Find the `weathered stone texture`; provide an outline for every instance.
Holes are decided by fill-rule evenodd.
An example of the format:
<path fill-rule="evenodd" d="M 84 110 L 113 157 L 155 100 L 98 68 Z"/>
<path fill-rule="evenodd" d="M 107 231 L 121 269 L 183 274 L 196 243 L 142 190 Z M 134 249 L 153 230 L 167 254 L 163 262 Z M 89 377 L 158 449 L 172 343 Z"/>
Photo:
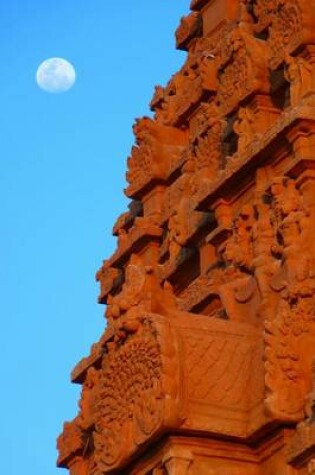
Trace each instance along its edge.
<path fill-rule="evenodd" d="M 165 87 L 157 86 L 151 102 L 153 116 L 137 120 L 134 126 L 135 144 L 128 159 L 126 195 L 131 199 L 129 210 L 117 220 L 113 231 L 117 238 L 117 249 L 96 274 L 101 287 L 99 302 L 106 305 L 107 326 L 99 341 L 73 371 L 73 381 L 83 385 L 77 418 L 66 424 L 58 440 L 59 466 L 68 468 L 71 475 L 315 475 L 315 156 L 315 0 L 191 0 L 191 13 L 182 19 L 176 33 L 176 46 L 188 52 L 186 62 Z"/>

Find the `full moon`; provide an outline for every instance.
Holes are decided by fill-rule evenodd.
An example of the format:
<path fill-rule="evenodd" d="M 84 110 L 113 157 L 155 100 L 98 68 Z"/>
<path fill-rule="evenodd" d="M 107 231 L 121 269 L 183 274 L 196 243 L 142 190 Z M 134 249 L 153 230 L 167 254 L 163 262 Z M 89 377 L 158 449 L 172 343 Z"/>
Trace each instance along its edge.
<path fill-rule="evenodd" d="M 68 91 L 74 85 L 76 78 L 76 73 L 74 68 L 72 64 L 68 61 L 62 58 L 55 57 L 47 59 L 40 64 L 37 70 L 36 75 L 36 80 L 39 87 L 45 91 L 51 93 L 62 93 Z"/>

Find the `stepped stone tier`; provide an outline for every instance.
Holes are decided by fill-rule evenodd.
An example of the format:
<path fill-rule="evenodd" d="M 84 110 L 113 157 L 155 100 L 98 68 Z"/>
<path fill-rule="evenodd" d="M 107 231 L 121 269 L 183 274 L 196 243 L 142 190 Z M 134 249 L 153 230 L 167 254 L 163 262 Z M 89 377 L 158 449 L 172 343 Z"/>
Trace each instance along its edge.
<path fill-rule="evenodd" d="M 157 86 L 151 102 L 153 118 L 143 117 L 134 124 L 135 144 L 128 159 L 126 195 L 131 199 L 128 211 L 118 218 L 113 231 L 117 238 L 117 249 L 96 274 L 100 289 L 99 302 L 106 305 L 107 326 L 99 341 L 73 371 L 72 381 L 83 385 L 77 418 L 66 423 L 58 441 L 58 465 L 69 469 L 72 475 L 315 475 L 315 0 L 191 0 L 191 13 L 182 19 L 176 33 L 177 48 L 187 51 L 186 62 L 165 87 Z"/>

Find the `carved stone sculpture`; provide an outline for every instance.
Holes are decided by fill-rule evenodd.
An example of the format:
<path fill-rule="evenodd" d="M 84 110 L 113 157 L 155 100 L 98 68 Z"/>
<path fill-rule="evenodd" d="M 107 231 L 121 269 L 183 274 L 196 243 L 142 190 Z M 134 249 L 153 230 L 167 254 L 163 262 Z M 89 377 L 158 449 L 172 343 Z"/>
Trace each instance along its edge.
<path fill-rule="evenodd" d="M 72 381 L 82 385 L 77 417 L 65 424 L 57 443 L 59 452 L 58 465 L 68 469 L 71 475 L 315 475 L 315 390 L 314 375 L 315 341 L 315 109 L 314 105 L 315 81 L 315 0 L 191 0 L 191 13 L 183 17 L 176 32 L 177 47 L 188 52 L 183 65 L 164 87 L 157 86 L 150 105 L 155 116 L 138 119 L 134 126 L 135 144 L 127 161 L 127 195 L 131 200 L 128 210 L 119 217 L 113 229 L 118 249 L 102 265 L 96 276 L 100 284 L 99 303 L 106 304 L 104 333 L 72 372 Z"/>
<path fill-rule="evenodd" d="M 308 94 L 312 91 L 312 66 L 308 62 L 308 61 L 301 57 L 293 57 L 289 55 L 286 55 L 285 60 L 285 77 L 290 84 L 290 89 L 291 105 L 294 107 L 298 105 L 303 97 Z"/>

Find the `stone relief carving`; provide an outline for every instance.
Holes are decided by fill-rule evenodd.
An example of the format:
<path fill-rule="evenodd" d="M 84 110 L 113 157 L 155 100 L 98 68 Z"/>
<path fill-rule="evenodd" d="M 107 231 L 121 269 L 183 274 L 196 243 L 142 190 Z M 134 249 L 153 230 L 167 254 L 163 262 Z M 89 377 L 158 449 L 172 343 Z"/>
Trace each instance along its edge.
<path fill-rule="evenodd" d="M 154 181 L 164 180 L 168 175 L 173 166 L 178 160 L 186 142 L 186 134 L 181 130 L 169 127 L 162 126 L 155 121 L 147 117 L 137 120 L 134 126 L 134 132 L 136 139 L 136 144 L 132 149 L 131 155 L 128 159 L 128 171 L 126 176 L 129 184 L 126 191 L 128 197 L 136 195 L 145 187 L 149 186 Z"/>
<path fill-rule="evenodd" d="M 217 87 L 217 63 L 215 60 L 215 56 L 212 52 L 212 45 L 208 46 L 209 50 L 206 52 L 200 45 L 204 43 L 204 38 L 199 42 L 195 42 L 193 47 L 189 52 L 186 62 L 180 71 L 173 76 L 165 88 L 159 86 L 155 88 L 155 93 L 151 102 L 151 107 L 155 112 L 156 119 L 159 123 L 170 126 L 177 126 L 180 121 L 186 123 L 195 109 L 203 99 L 215 94 Z"/>
<path fill-rule="evenodd" d="M 287 54 L 285 57 L 285 76 L 286 80 L 290 83 L 290 92 L 291 106 L 296 107 L 304 97 L 312 91 L 312 65 L 308 61 L 301 57 L 293 57 Z"/>
<path fill-rule="evenodd" d="M 285 59 L 285 55 L 295 50 L 300 45 L 303 40 L 303 24 L 300 5 L 296 1 L 290 0 L 274 0 L 273 4 L 272 21 L 272 25 L 270 29 L 270 35 L 268 40 L 270 51 L 270 64 L 271 68 L 276 68 Z"/>
<path fill-rule="evenodd" d="M 185 246 L 192 233 L 204 219 L 204 213 L 197 212 L 195 209 L 194 197 L 197 191 L 197 184 L 198 180 L 196 175 L 196 171 L 198 167 L 196 158 L 189 155 L 183 165 L 181 179 L 177 181 L 176 185 L 166 196 L 164 207 L 164 215 L 167 220 L 166 246 L 169 254 L 169 264 L 175 263 L 178 259 L 182 250 Z"/>
<path fill-rule="evenodd" d="M 257 20 L 255 27 L 256 31 L 260 32 L 264 30 L 269 27 L 272 21 L 272 15 L 275 8 L 275 4 L 274 0 L 255 0 L 253 6 L 253 11 Z"/>
<path fill-rule="evenodd" d="M 223 151 L 222 147 L 223 135 L 227 123 L 220 117 L 218 107 L 213 101 L 209 106 L 204 105 L 198 112 L 192 121 L 190 140 L 190 145 L 188 154 L 189 158 L 194 161 L 195 173 L 199 176 L 195 177 L 195 181 L 203 180 L 207 179 L 212 180 L 217 174 L 221 164 L 221 160 Z"/>
<path fill-rule="evenodd" d="M 275 255 L 275 233 L 271 219 L 270 205 L 264 201 L 264 197 L 259 197 L 256 204 L 257 218 L 253 226 L 252 233 L 253 254 L 252 267 L 259 289 L 262 301 L 260 308 L 260 310 L 263 314 L 267 309 L 269 298 L 272 292 L 269 284 L 270 280 L 279 268 L 280 264 Z"/>
<path fill-rule="evenodd" d="M 177 445 L 182 429 L 194 437 L 194 443 L 206 450 L 206 446 L 229 436 L 233 454 L 241 461 L 249 449 L 246 467 L 233 467 L 221 449 L 220 456 L 224 463 L 213 468 L 212 455 L 201 462 L 194 455 L 172 454 L 167 444 L 162 448 L 163 456 L 141 466 L 140 475 L 174 475 L 247 472 L 250 463 L 253 472 L 265 470 L 257 465 L 275 455 L 278 463 L 270 462 L 271 474 L 314 472 L 314 391 L 311 374 L 315 333 L 315 260 L 313 253 L 315 203 L 311 183 L 303 171 L 313 172 L 314 113 L 312 100 L 314 68 L 311 9 L 314 3 L 307 0 L 193 0 L 191 5 L 196 11 L 183 19 L 177 33 L 177 45 L 188 52 L 185 64 L 164 88 L 157 86 L 151 105 L 156 118 L 142 117 L 134 126 L 136 142 L 128 161 L 126 194 L 133 199 L 129 210 L 117 220 L 113 232 L 118 238 L 118 249 L 96 274 L 101 286 L 99 301 L 107 304 L 107 328 L 90 355 L 76 368 L 74 381 L 83 384 L 78 416 L 66 425 L 58 442 L 60 466 L 69 468 L 71 475 L 99 475 L 129 471 L 135 475 L 143 450 L 146 456 L 174 436 Z M 269 453 L 260 443 L 271 426 Z M 284 95 L 283 104 L 276 107 L 273 103 L 276 94 Z M 290 88 L 291 107 L 287 107 L 287 84 Z M 234 441 L 243 441 L 240 455 Z M 284 448 L 289 448 L 286 466 Z M 259 449 L 253 451 L 252 440 Z"/>
<path fill-rule="evenodd" d="M 171 263 L 175 263 L 180 254 L 181 250 L 184 246 L 186 242 L 187 236 L 187 228 L 188 226 L 187 219 L 189 215 L 190 201 L 188 197 L 188 199 L 182 198 L 178 206 L 174 210 L 170 217 L 168 222 L 168 226 L 169 258 Z"/>
<path fill-rule="evenodd" d="M 93 432 L 96 419 L 96 404 L 98 393 L 98 387 L 100 372 L 91 366 L 86 373 L 82 388 L 79 404 L 79 411 L 77 417 L 70 422 L 64 424 L 63 434 L 59 438 L 57 444 L 59 452 L 59 457 L 58 462 L 63 466 L 67 466 L 67 461 L 76 456 L 82 457 L 82 463 L 79 464 L 80 470 L 84 470 L 84 473 L 88 473 L 88 470 L 92 470 L 93 462 L 90 458 L 91 447 L 93 444 Z M 73 467 L 74 474 L 77 468 Z"/>
<path fill-rule="evenodd" d="M 172 421 L 176 422 L 178 415 L 176 411 L 177 385 L 177 370 L 174 359 L 176 354 L 174 350 L 169 328 L 162 323 L 156 323 L 148 314 L 143 318 L 142 325 L 136 331 L 130 334 L 123 340 L 107 342 L 108 351 L 103 360 L 96 407 L 97 419 L 93 436 L 95 447 L 95 458 L 99 473 L 107 473 L 111 468 L 116 466 L 123 458 L 127 457 L 156 432 Z"/>
<path fill-rule="evenodd" d="M 288 448 L 287 460 L 291 466 L 301 465 L 301 461 L 306 461 L 307 469 L 308 469 L 307 473 L 313 473 L 314 469 L 314 457 L 310 458 L 315 442 L 315 437 L 314 412 L 315 404 L 314 391 L 315 387 L 314 368 L 314 358 L 313 356 L 312 365 L 312 384 L 311 391 L 307 396 L 307 405 L 306 410 L 307 418 L 298 424 L 294 435 Z"/>
<path fill-rule="evenodd" d="M 230 112 L 238 106 L 240 102 L 254 92 L 269 93 L 269 81 L 266 72 L 266 68 L 268 57 L 268 52 L 265 42 L 254 37 L 252 31 L 252 24 L 245 18 L 237 27 L 233 29 L 221 43 L 218 57 L 220 62 L 219 73 L 218 99 L 221 112 L 225 114 Z"/>
<path fill-rule="evenodd" d="M 313 314 L 315 281 L 314 266 L 314 258 L 310 253 L 308 248 L 310 227 L 309 212 L 303 203 L 303 198 L 297 189 L 293 180 L 283 177 L 274 180 L 271 189 L 273 220 L 273 224 L 275 228 L 276 246 L 273 250 L 279 257 L 279 268 L 270 281 L 270 286 L 274 294 L 270 315 L 266 322 L 266 382 L 269 393 L 266 403 L 268 408 L 279 417 L 296 419 L 302 416 L 305 410 L 305 398 L 310 388 L 310 382 L 309 377 L 305 377 L 305 365 L 310 366 L 311 355 L 307 346 L 314 334 L 314 318 Z"/>
<path fill-rule="evenodd" d="M 238 153 L 242 153 L 251 143 L 254 139 L 257 133 L 256 128 L 256 118 L 254 113 L 248 108 L 240 108 L 238 114 L 237 118 L 233 125 L 234 132 L 238 135 Z"/>
<path fill-rule="evenodd" d="M 160 348 L 150 329 L 143 328 L 143 336 L 137 335 L 115 350 L 110 347 L 108 355 L 104 358 L 103 363 L 98 406 L 98 420 L 94 437 L 97 463 L 101 471 L 104 465 L 105 470 L 116 463 L 125 449 L 126 439 L 125 431 L 131 431 L 131 436 L 137 444 L 139 438 L 149 435 L 161 424 L 163 404 L 162 399 L 162 365 Z"/>
<path fill-rule="evenodd" d="M 303 198 L 292 179 L 285 177 L 274 178 L 270 188 L 269 203 L 267 193 L 257 198 L 254 208 L 245 205 L 233 222 L 230 235 L 221 251 L 221 257 L 224 267 L 214 282 L 228 317 L 232 321 L 252 321 L 250 315 L 262 318 L 266 329 L 266 381 L 268 392 L 265 407 L 279 418 L 295 419 L 303 416 L 306 404 L 305 398 L 310 388 L 309 377 L 305 378 L 304 369 L 306 364 L 309 368 L 312 355 L 307 343 L 314 339 L 315 324 L 313 310 L 315 302 L 314 294 L 315 288 L 314 258 L 310 252 L 310 214 L 303 202 Z M 242 308 L 239 304 L 248 304 Z"/>
<path fill-rule="evenodd" d="M 136 333 L 141 326 L 144 315 L 148 312 L 159 312 L 164 314 L 176 307 L 175 297 L 172 292 L 171 286 L 166 282 L 162 288 L 160 285 L 159 280 L 153 267 L 151 266 L 145 266 L 141 258 L 134 254 L 126 268 L 125 273 L 125 281 L 119 294 L 108 297 L 108 306 L 106 312 L 106 317 L 108 322 L 109 330 L 114 331 L 118 340 L 123 339 L 129 334 Z"/>

